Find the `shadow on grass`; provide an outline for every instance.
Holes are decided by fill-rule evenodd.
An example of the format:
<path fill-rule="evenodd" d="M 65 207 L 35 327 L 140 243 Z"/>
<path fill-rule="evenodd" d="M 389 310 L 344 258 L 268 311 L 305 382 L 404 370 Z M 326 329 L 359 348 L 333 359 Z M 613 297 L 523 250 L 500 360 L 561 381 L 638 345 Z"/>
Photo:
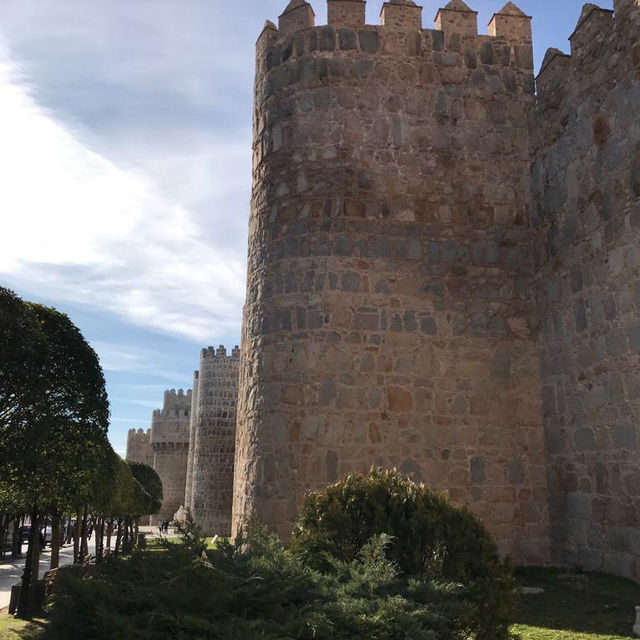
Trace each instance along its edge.
<path fill-rule="evenodd" d="M 41 619 L 35 619 L 28 621 L 17 619 L 7 614 L 2 614 L 0 617 L 0 640 L 37 640 L 43 637 L 44 629 L 46 625 L 46 621 Z"/>
<path fill-rule="evenodd" d="M 635 606 L 640 604 L 640 585 L 626 579 L 600 574 L 567 572 L 557 569 L 532 567 L 518 569 L 515 574 L 521 587 L 537 587 L 545 589 L 543 594 L 522 595 L 514 623 L 559 630 L 607 635 L 618 635 L 629 637 L 635 618 Z"/>

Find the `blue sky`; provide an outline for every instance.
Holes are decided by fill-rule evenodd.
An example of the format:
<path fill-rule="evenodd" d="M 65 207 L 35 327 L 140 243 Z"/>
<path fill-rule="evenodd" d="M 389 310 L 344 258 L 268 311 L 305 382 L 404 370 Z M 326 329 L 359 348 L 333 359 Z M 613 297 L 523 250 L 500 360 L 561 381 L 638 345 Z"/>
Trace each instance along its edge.
<path fill-rule="evenodd" d="M 106 375 L 112 415 L 110 438 L 117 451 L 124 453 L 128 428 L 149 426 L 152 408 L 160 406 L 164 388 L 189 388 L 202 345 L 238 344 L 245 285 L 245 256 L 250 187 L 250 142 L 254 43 L 266 19 L 276 21 L 287 1 L 222 2 L 215 0 L 1 0 L 0 7 L 0 189 L 0 284 L 11 287 L 26 299 L 47 303 L 69 314 L 99 354 Z M 534 39 L 537 69 L 548 46 L 568 50 L 567 39 L 577 22 L 582 3 L 572 0 L 523 0 L 517 4 L 534 19 Z M 478 13 L 481 32 L 502 2 L 479 0 L 469 3 Z M 424 1 L 424 26 L 430 29 L 440 2 Z M 377 24 L 381 0 L 368 0 L 367 22 Z M 317 25 L 326 22 L 325 2 L 313 2 Z"/>

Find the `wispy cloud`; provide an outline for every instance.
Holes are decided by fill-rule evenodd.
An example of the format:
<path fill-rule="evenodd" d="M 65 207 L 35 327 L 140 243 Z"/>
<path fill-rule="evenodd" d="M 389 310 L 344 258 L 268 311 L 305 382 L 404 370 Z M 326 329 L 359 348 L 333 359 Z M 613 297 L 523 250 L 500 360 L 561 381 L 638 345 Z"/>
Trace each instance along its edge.
<path fill-rule="evenodd" d="M 244 291 L 244 254 L 237 244 L 226 248 L 208 243 L 194 212 L 172 198 L 145 174 L 122 168 L 88 148 L 74 131 L 39 104 L 23 73 L 11 59 L 7 45 L 0 43 L 0 141 L 0 174 L 3 178 L 0 200 L 3 224 L 0 270 L 22 285 L 46 288 L 51 298 L 96 306 L 123 315 L 136 324 L 205 341 L 215 325 L 226 331 L 238 327 Z"/>
<path fill-rule="evenodd" d="M 92 346 L 99 355 L 101 365 L 105 372 L 116 373 L 127 373 L 167 381 L 162 384 L 155 383 L 139 384 L 127 383 L 127 388 L 133 392 L 142 392 L 157 391 L 159 396 L 168 384 L 174 384 L 185 377 L 181 371 L 174 371 L 167 367 L 173 360 L 172 355 L 138 345 L 133 350 L 129 345 L 99 341 L 93 341 Z M 194 367 L 199 363 L 194 362 Z"/>

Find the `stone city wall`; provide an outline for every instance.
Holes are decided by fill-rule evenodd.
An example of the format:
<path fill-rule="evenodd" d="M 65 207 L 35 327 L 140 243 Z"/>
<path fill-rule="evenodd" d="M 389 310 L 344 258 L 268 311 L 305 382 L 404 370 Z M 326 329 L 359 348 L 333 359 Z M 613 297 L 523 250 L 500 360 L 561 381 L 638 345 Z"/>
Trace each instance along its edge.
<path fill-rule="evenodd" d="M 254 179 L 250 228 L 247 299 L 244 316 L 234 504 L 234 530 L 252 512 L 287 537 L 305 491 L 320 487 L 349 471 L 368 471 L 372 465 L 392 467 L 449 493 L 454 502 L 471 506 L 517 563 L 549 561 L 549 528 L 534 301 L 532 234 L 528 205 L 529 175 L 528 117 L 534 100 L 530 19 L 510 3 L 491 22 L 492 37 L 475 34 L 475 13 L 456 0 L 438 14 L 445 31 L 422 29 L 421 9 L 409 1 L 385 3 L 380 27 L 365 25 L 355 0 L 332 0 L 329 26 L 314 27 L 310 5 L 293 0 L 276 28 L 269 23 L 258 40 L 254 124 Z"/>
<path fill-rule="evenodd" d="M 640 8 L 634 0 L 615 0 L 615 13 L 587 4 L 571 41 L 571 57 L 556 50 L 549 51 L 538 79 L 539 105 L 532 125 L 534 222 L 541 238 L 539 254 L 538 293 L 544 417 L 548 458 L 554 562 L 640 578 L 640 308 L 640 41 Z"/>
<path fill-rule="evenodd" d="M 150 441 L 154 452 L 153 467 L 161 479 L 163 488 L 163 499 L 160 511 L 150 519 L 152 524 L 161 520 L 172 520 L 176 512 L 184 502 L 189 441 L 190 412 L 192 392 L 180 390 L 165 391 L 163 409 L 153 411 Z"/>

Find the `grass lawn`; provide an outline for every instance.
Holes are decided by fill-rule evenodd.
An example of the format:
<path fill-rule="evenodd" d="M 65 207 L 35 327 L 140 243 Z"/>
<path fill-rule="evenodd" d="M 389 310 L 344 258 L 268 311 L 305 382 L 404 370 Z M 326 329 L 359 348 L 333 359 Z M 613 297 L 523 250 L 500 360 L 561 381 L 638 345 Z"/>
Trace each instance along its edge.
<path fill-rule="evenodd" d="M 16 619 L 12 616 L 5 614 L 0 614 L 0 640 L 36 640 L 41 634 L 42 627 L 44 623 L 40 620 L 36 620 L 29 622 Z"/>
<path fill-rule="evenodd" d="M 216 544 L 213 543 L 213 537 L 207 537 L 206 539 L 207 549 L 212 550 L 216 548 L 220 542 L 229 540 L 229 538 L 223 538 L 219 537 L 218 540 Z"/>
<path fill-rule="evenodd" d="M 513 631 L 521 636 L 523 640 L 628 640 L 633 638 L 632 629 L 635 619 L 635 606 L 640 604 L 640 586 L 630 581 L 609 576 L 590 574 L 566 573 L 556 569 L 527 568 L 516 571 L 520 586 L 544 588 L 544 593 L 535 595 L 523 595 L 517 614 Z"/>

